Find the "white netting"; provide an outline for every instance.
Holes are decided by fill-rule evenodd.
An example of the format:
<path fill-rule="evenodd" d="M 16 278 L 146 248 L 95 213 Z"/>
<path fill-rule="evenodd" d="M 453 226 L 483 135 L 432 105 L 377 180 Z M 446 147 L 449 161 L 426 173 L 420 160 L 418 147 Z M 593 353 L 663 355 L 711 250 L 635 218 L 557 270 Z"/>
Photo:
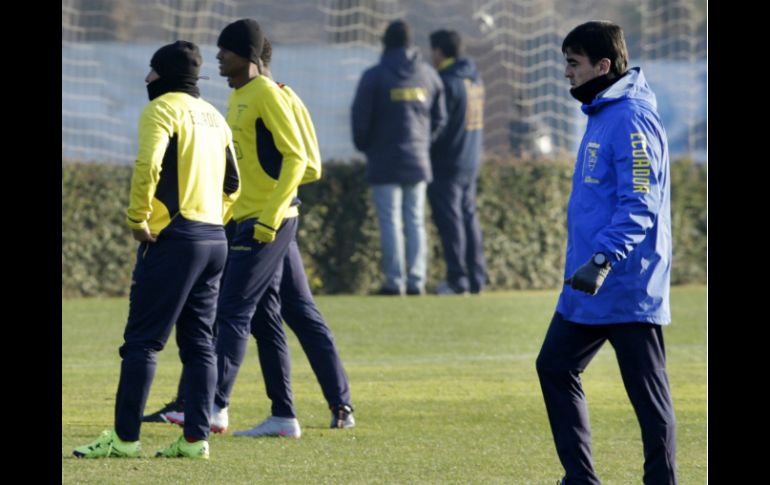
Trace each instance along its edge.
<path fill-rule="evenodd" d="M 485 122 L 485 149 L 488 153 L 545 156 L 574 151 L 583 126 L 578 104 L 569 96 L 560 49 L 563 36 L 575 25 L 594 18 L 614 20 L 626 31 L 632 65 L 641 65 L 661 101 L 661 111 L 670 139 L 672 153 L 705 157 L 705 2 L 696 0 L 590 1 L 548 0 L 249 0 L 62 0 L 62 157 L 69 160 L 92 160 L 109 163 L 131 163 L 135 156 L 137 118 L 147 99 L 143 80 L 152 54 L 161 45 L 181 38 L 199 44 L 205 59 L 202 74 L 210 78 L 199 82 L 203 96 L 224 112 L 229 89 L 217 71 L 216 40 L 223 26 L 239 18 L 249 17 L 257 19 L 274 44 L 273 71 L 276 79 L 292 86 L 305 101 L 315 121 L 324 160 L 360 158 L 350 141 L 349 108 L 361 72 L 376 62 L 381 52 L 380 38 L 388 22 L 403 17 L 412 27 L 414 44 L 428 57 L 428 34 L 442 27 L 460 31 L 468 54 L 476 60 L 486 85 Z"/>

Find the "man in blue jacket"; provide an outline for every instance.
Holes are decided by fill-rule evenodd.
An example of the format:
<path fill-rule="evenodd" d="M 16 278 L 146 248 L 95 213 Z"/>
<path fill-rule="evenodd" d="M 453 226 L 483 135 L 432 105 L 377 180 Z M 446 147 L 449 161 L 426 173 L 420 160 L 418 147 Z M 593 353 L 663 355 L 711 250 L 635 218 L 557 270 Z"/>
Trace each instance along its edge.
<path fill-rule="evenodd" d="M 430 35 L 433 63 L 439 73 L 444 86 L 448 118 L 447 126 L 431 146 L 431 156 L 433 180 L 428 187 L 428 195 L 431 205 L 433 217 L 441 239 L 447 268 L 447 279 L 439 285 L 436 292 L 441 295 L 480 293 L 486 281 L 486 273 L 481 228 L 476 206 L 476 188 L 482 148 L 484 89 L 478 70 L 471 59 L 461 56 L 461 39 L 457 31 L 437 30 Z"/>
<path fill-rule="evenodd" d="M 416 49 L 410 48 L 410 29 L 404 21 L 398 19 L 388 26 L 383 37 L 384 50 L 380 62 L 364 72 L 358 86 L 352 107 L 352 126 L 354 145 L 367 156 L 366 179 L 373 187 L 373 197 L 379 223 L 385 281 L 379 293 L 385 295 L 401 295 L 405 289 L 408 295 L 424 294 L 427 264 L 427 245 L 424 221 L 426 187 L 432 178 L 429 151 L 430 145 L 446 123 L 446 115 L 443 86 L 437 74 L 421 57 Z"/>
<path fill-rule="evenodd" d="M 590 432 L 587 407 L 579 376 L 607 339 L 614 347 L 624 384 L 640 424 L 645 455 L 643 483 L 650 485 L 675 484 L 675 421 L 666 369 L 662 326 L 670 323 L 669 294 L 671 259 L 670 188 L 668 140 L 656 109 L 656 99 L 639 67 L 627 69 L 627 49 L 621 27 L 609 22 L 592 21 L 575 27 L 564 40 L 561 48 L 566 60 L 565 76 L 570 80 L 572 95 L 581 102 L 588 121 L 577 158 L 567 216 L 568 234 L 564 288 L 537 360 L 537 369 L 557 452 L 566 473 L 562 484 L 600 484 L 592 463 Z"/>

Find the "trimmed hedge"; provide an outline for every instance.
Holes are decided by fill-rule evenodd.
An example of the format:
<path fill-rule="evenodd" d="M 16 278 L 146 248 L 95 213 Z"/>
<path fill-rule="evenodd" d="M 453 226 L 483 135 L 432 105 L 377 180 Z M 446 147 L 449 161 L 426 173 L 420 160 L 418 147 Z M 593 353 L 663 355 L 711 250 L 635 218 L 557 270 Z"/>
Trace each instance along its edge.
<path fill-rule="evenodd" d="M 706 191 L 707 181 L 707 175 L 706 168 L 691 161 L 681 161 L 672 165 L 671 176 L 671 205 L 673 252 L 673 256 L 671 280 L 672 284 L 682 284 L 694 282 L 706 283 L 707 227 L 707 195 Z"/>
<path fill-rule="evenodd" d="M 126 205 L 128 200 L 132 167 L 95 164 L 68 164 L 62 163 L 62 296 L 120 296 L 128 294 L 132 269 L 135 259 L 136 244 L 124 222 Z"/>
<path fill-rule="evenodd" d="M 565 211 L 571 185 L 572 163 L 555 162 L 547 163 L 489 161 L 483 165 L 479 182 L 478 199 L 491 289 L 532 289 L 555 288 L 561 286 L 566 236 Z M 62 162 L 62 296 L 124 296 L 128 293 L 136 246 L 124 221 L 132 167 Z M 368 293 L 381 285 L 379 231 L 368 184 L 364 181 L 364 163 L 341 164 L 325 163 L 323 181 L 301 187 L 299 239 L 311 287 L 318 293 Z M 672 218 L 674 245 L 673 283 L 704 282 L 706 269 L 706 167 L 686 161 L 672 163 Z M 427 205 L 429 252 L 428 284 L 431 288 L 444 278 L 445 270 L 440 242 Z"/>

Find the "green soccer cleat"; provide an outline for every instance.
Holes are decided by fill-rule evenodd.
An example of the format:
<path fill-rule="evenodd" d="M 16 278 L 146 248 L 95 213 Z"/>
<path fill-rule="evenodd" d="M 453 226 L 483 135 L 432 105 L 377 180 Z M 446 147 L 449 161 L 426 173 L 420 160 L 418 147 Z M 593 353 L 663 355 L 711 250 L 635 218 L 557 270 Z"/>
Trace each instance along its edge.
<path fill-rule="evenodd" d="M 209 460 L 209 443 L 205 440 L 200 440 L 189 444 L 182 435 L 179 438 L 169 445 L 169 446 L 158 451 L 155 456 L 158 457 L 173 458 L 177 457 L 184 458 L 202 459 Z"/>
<path fill-rule="evenodd" d="M 117 435 L 114 430 L 104 430 L 97 440 L 89 444 L 78 447 L 73 450 L 74 457 L 83 458 L 92 458 L 115 457 L 138 458 L 141 454 L 141 446 L 138 440 L 133 442 L 123 441 Z"/>

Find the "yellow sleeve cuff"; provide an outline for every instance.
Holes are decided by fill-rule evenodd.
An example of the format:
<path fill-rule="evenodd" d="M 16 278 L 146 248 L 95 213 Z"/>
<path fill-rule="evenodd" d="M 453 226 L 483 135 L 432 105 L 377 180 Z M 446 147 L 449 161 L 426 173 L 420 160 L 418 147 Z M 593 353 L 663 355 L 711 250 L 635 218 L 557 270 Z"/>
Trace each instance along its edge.
<path fill-rule="evenodd" d="M 253 238 L 259 242 L 268 243 L 275 241 L 277 231 L 271 227 L 266 226 L 257 221 L 254 226 L 253 231 Z"/>
<path fill-rule="evenodd" d="M 145 221 L 134 221 L 127 217 L 126 222 L 129 228 L 134 229 L 143 229 L 148 227 L 147 222 Z"/>

